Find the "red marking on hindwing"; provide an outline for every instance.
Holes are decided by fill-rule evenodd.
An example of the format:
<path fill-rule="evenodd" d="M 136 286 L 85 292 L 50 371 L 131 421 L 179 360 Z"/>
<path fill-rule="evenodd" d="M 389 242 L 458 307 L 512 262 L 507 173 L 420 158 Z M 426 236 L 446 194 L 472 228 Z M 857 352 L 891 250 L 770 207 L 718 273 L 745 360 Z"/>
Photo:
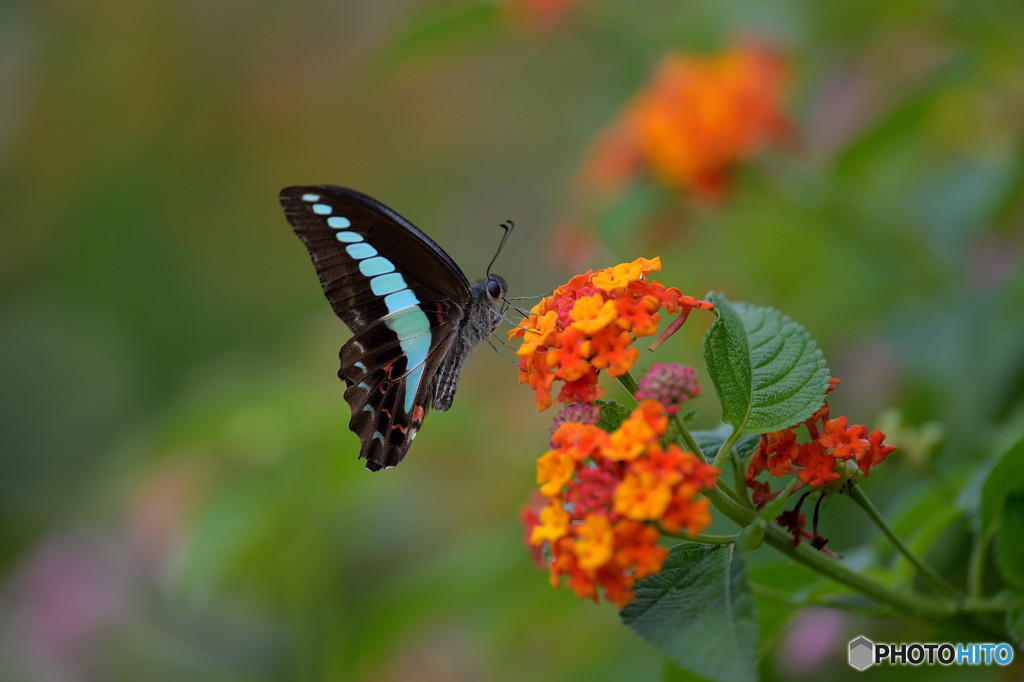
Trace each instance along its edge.
<path fill-rule="evenodd" d="M 425 412 L 423 406 L 417 405 L 413 408 L 412 417 L 413 421 L 418 423 L 422 422 Z"/>
<path fill-rule="evenodd" d="M 437 317 L 439 326 L 445 324 L 445 321 L 443 313 L 443 305 L 439 302 L 435 302 L 436 312 Z"/>
<path fill-rule="evenodd" d="M 403 434 L 407 434 L 408 430 L 408 428 L 400 424 L 396 424 L 392 426 L 392 430 L 399 429 Z"/>

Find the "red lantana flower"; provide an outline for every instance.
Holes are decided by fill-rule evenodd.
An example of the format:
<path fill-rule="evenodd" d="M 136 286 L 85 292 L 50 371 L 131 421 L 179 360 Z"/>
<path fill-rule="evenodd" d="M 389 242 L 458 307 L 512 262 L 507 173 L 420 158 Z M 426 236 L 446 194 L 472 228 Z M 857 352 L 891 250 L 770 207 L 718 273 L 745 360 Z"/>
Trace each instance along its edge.
<path fill-rule="evenodd" d="M 598 372 L 605 369 L 613 377 L 624 375 L 638 359 L 639 351 L 631 346 L 635 339 L 657 333 L 661 308 L 670 313 L 679 313 L 682 321 L 693 308 L 710 309 L 712 304 L 682 294 L 677 288 L 667 288 L 659 282 L 647 279 L 647 275 L 661 268 L 660 258 L 639 258 L 633 262 L 576 276 L 534 306 L 529 317 L 509 333 L 509 339 L 522 338 L 519 354 L 520 383 L 528 383 L 535 392 L 535 402 L 539 411 L 551 406 L 551 387 L 555 380 L 565 382 L 555 399 L 567 403 L 592 403 L 604 393 L 597 384 Z"/>
<path fill-rule="evenodd" d="M 815 489 L 849 475 L 848 462 L 853 462 L 865 478 L 871 468 L 881 463 L 897 446 L 884 444 L 885 434 L 878 430 L 870 432 L 864 425 L 849 425 L 845 415 L 831 420 L 827 402 L 803 424 L 810 438 L 809 442 L 797 442 L 799 424 L 783 430 L 764 434 L 748 466 L 745 480 L 756 496 L 755 501 L 761 503 L 773 498 L 766 484 L 755 482 L 755 478 L 764 471 L 777 477 L 795 472 L 800 481 Z M 830 382 L 829 393 L 840 381 L 834 378 Z"/>
<path fill-rule="evenodd" d="M 668 418 L 663 407 L 655 401 L 645 401 L 611 434 L 595 426 L 573 422 L 562 423 L 552 438 L 553 448 L 537 460 L 537 482 L 547 503 L 540 509 L 524 515 L 530 545 L 544 548 L 553 586 L 565 575 L 567 585 L 581 598 L 598 599 L 600 588 L 607 600 L 624 607 L 632 598 L 631 588 L 636 580 L 659 571 L 668 551 L 657 544 L 662 532 L 696 535 L 710 524 L 709 500 L 699 496 L 700 491 L 713 487 L 719 470 L 673 444 L 663 447 L 660 442 L 667 429 Z"/>

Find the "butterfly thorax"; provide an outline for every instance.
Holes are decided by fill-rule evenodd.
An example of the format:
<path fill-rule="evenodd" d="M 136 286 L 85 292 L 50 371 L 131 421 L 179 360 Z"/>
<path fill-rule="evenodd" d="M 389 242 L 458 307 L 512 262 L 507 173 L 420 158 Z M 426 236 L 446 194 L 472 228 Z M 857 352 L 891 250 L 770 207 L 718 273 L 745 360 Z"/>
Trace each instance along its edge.
<path fill-rule="evenodd" d="M 502 320 L 501 307 L 507 288 L 506 280 L 496 275 L 490 275 L 486 278 L 470 285 L 470 299 L 461 322 L 458 334 L 454 341 L 455 345 L 438 372 L 435 379 L 432 406 L 435 410 L 443 412 L 451 407 L 460 373 L 471 352 L 496 330 Z"/>

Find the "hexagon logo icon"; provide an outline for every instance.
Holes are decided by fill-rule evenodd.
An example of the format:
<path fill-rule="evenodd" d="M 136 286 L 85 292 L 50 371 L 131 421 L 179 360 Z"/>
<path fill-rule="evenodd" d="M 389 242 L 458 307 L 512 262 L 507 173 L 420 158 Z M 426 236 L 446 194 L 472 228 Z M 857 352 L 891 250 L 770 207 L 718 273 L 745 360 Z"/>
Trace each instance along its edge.
<path fill-rule="evenodd" d="M 873 653 L 874 643 L 863 636 L 860 636 L 849 642 L 848 661 L 849 665 L 859 671 L 862 671 L 873 665 Z"/>

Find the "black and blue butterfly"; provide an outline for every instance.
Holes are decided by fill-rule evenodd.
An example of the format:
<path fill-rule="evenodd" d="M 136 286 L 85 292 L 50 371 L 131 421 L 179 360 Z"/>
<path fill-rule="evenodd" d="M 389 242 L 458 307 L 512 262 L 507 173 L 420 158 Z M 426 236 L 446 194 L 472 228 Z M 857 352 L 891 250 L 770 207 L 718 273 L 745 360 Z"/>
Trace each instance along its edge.
<path fill-rule="evenodd" d="M 372 471 L 397 465 L 405 456 L 429 409 L 445 412 L 452 404 L 459 376 L 470 353 L 495 331 L 501 321 L 507 284 L 500 276 L 490 274 L 472 285 L 450 256 L 412 223 L 374 199 L 351 189 L 325 185 L 288 187 L 279 194 L 287 219 L 307 248 L 325 294 L 335 313 L 354 334 L 341 348 L 339 377 L 346 383 L 344 397 L 351 407 L 350 429 L 361 439 L 359 458 L 366 459 L 366 468 Z"/>

